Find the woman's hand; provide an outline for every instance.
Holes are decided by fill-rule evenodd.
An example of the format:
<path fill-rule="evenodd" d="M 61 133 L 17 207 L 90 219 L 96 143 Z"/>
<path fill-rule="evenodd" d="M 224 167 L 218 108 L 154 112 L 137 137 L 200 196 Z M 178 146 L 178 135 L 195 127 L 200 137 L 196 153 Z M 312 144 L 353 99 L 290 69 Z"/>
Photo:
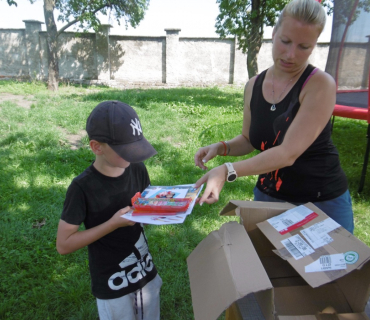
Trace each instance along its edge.
<path fill-rule="evenodd" d="M 204 164 L 218 155 L 218 150 L 220 146 L 220 143 L 216 143 L 199 149 L 198 150 L 195 155 L 194 158 L 195 165 L 204 170 L 208 169 Z"/>
<path fill-rule="evenodd" d="M 205 183 L 208 184 L 207 185 L 203 194 L 199 200 L 199 204 L 202 205 L 205 201 L 205 203 L 210 204 L 217 202 L 219 198 L 220 193 L 226 180 L 227 170 L 226 165 L 222 165 L 211 170 L 196 182 L 195 186 L 198 187 Z"/>

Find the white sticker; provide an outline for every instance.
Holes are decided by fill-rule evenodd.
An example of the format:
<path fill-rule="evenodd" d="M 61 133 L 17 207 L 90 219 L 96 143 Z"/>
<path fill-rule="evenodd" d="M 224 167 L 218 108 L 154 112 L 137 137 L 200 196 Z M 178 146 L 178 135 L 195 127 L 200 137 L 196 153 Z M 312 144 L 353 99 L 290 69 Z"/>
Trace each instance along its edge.
<path fill-rule="evenodd" d="M 297 260 L 298 260 L 310 254 L 315 252 L 310 246 L 301 236 L 298 234 L 283 240 L 281 242 L 293 257 Z"/>
<path fill-rule="evenodd" d="M 271 218 L 267 220 L 279 233 L 284 234 L 297 228 L 300 227 L 313 219 L 319 215 L 303 205 L 291 209 L 277 216 Z"/>
<path fill-rule="evenodd" d="M 353 251 L 347 251 L 349 252 L 345 252 L 344 255 L 346 264 L 355 264 L 359 259 L 359 254 L 357 252 Z"/>
<path fill-rule="evenodd" d="M 339 227 L 341 226 L 331 218 L 328 218 L 311 226 L 303 230 L 301 230 L 301 232 L 314 249 L 316 249 L 332 242 L 334 240 L 327 234 L 330 232 L 334 230 Z"/>
<path fill-rule="evenodd" d="M 341 254 L 325 255 L 321 256 L 319 259 L 306 266 L 305 267 L 305 272 L 309 273 L 310 272 L 330 271 L 335 270 L 343 270 L 347 267 L 343 253 L 339 253 Z"/>

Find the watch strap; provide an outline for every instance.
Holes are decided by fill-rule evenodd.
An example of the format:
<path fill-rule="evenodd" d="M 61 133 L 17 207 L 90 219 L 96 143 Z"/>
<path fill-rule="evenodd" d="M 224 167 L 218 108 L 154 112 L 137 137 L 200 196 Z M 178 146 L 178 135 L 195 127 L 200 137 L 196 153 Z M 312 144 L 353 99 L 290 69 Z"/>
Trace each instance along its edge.
<path fill-rule="evenodd" d="M 237 174 L 232 164 L 230 163 L 225 163 L 226 166 L 228 171 L 227 178 L 226 180 L 229 182 L 232 182 L 236 180 L 237 176 Z"/>

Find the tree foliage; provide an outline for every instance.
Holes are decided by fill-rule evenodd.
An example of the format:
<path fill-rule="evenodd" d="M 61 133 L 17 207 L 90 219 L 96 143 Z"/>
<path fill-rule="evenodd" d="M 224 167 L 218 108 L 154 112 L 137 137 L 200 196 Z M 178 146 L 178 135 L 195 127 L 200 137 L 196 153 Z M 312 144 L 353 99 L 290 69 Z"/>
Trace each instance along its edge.
<path fill-rule="evenodd" d="M 290 0 L 217 0 L 220 12 L 216 20 L 216 32 L 223 38 L 230 36 L 234 36 L 237 40 L 238 49 L 247 55 L 247 65 L 249 77 L 251 77 L 258 73 L 257 59 L 262 43 L 264 26 L 274 26 L 276 19 L 284 7 Z M 346 5 L 341 5 L 335 14 L 340 15 L 344 21 L 349 16 L 348 12 L 355 2 L 358 2 L 357 8 L 352 17 L 352 22 L 356 20 L 361 10 L 368 12 L 370 11 L 370 0 L 335 0 L 339 2 L 344 1 Z M 326 8 L 328 16 L 332 14 L 334 10 L 334 0 L 322 0 L 321 4 Z"/>
<path fill-rule="evenodd" d="M 44 14 L 47 33 L 48 57 L 48 71 L 49 75 L 48 84 L 49 89 L 54 91 L 58 89 L 59 72 L 58 63 L 58 36 L 67 29 L 75 25 L 81 30 L 85 31 L 92 28 L 97 32 L 101 23 L 96 13 L 109 15 L 110 19 L 115 19 L 120 26 L 122 20 L 126 26 L 129 24 L 133 27 L 137 26 L 143 18 L 149 4 L 149 0 L 43 0 L 44 4 Z M 65 24 L 58 30 L 55 21 L 55 10 L 59 11 L 57 20 Z M 16 0 L 7 0 L 8 4 L 17 6 Z M 29 0 L 32 3 L 36 0 Z"/>
<path fill-rule="evenodd" d="M 334 13 L 337 17 L 336 18 L 336 23 L 341 24 L 346 24 L 348 19 L 351 15 L 352 19 L 351 24 L 357 19 L 361 11 L 370 12 L 370 0 L 337 0 L 337 4 L 334 10 L 334 0 L 323 0 L 322 2 L 323 6 L 327 8 L 328 16 Z M 357 4 L 356 9 L 352 16 L 350 12 L 355 4 Z"/>
<path fill-rule="evenodd" d="M 247 65 L 249 77 L 253 76 L 258 72 L 257 61 L 257 57 L 262 44 L 263 36 L 264 26 L 273 26 L 278 15 L 284 7 L 290 0 L 217 0 L 219 7 L 220 13 L 217 17 L 216 22 L 216 31 L 222 39 L 231 35 L 236 37 L 238 47 L 243 53 L 247 54 Z"/>
<path fill-rule="evenodd" d="M 122 19 L 127 28 L 128 23 L 135 28 L 144 17 L 145 12 L 148 8 L 149 0 L 88 0 L 57 0 L 55 3 L 55 7 L 59 12 L 58 21 L 65 23 L 65 24 L 59 31 L 60 33 L 76 23 L 80 29 L 86 30 L 92 28 L 97 31 L 101 23 L 100 22 L 96 14 L 99 12 L 105 15 L 109 15 L 110 18 L 116 20 L 120 26 Z"/>
<path fill-rule="evenodd" d="M 273 26 L 278 15 L 285 5 L 290 0 L 276 1 L 246 0 L 216 0 L 219 5 L 220 13 L 217 18 L 216 23 L 216 32 L 223 38 L 229 35 L 236 36 L 240 48 L 246 54 L 248 50 L 248 44 L 245 39 L 256 37 L 256 34 L 250 34 L 252 29 L 258 32 L 258 35 L 263 33 L 264 25 L 269 26 Z"/>

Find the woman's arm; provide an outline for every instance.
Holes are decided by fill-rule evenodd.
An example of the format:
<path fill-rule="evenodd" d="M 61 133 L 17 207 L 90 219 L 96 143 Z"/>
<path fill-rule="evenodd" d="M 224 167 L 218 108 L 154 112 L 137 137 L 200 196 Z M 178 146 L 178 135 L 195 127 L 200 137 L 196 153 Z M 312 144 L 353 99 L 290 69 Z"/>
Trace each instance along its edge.
<path fill-rule="evenodd" d="M 279 169 L 294 164 L 295 160 L 312 144 L 322 131 L 331 117 L 335 105 L 336 89 L 334 80 L 327 74 L 319 70 L 308 82 L 300 94 L 300 98 L 301 106 L 294 120 L 286 132 L 283 143 L 276 147 L 267 150 L 249 159 L 237 162 L 233 164 L 234 168 L 239 176 L 245 176 L 261 174 Z M 199 202 L 213 203 L 217 201 L 220 192 L 226 179 L 227 170 L 226 166 L 222 165 L 211 170 L 196 182 L 196 186 L 206 183 L 208 184 Z"/>

